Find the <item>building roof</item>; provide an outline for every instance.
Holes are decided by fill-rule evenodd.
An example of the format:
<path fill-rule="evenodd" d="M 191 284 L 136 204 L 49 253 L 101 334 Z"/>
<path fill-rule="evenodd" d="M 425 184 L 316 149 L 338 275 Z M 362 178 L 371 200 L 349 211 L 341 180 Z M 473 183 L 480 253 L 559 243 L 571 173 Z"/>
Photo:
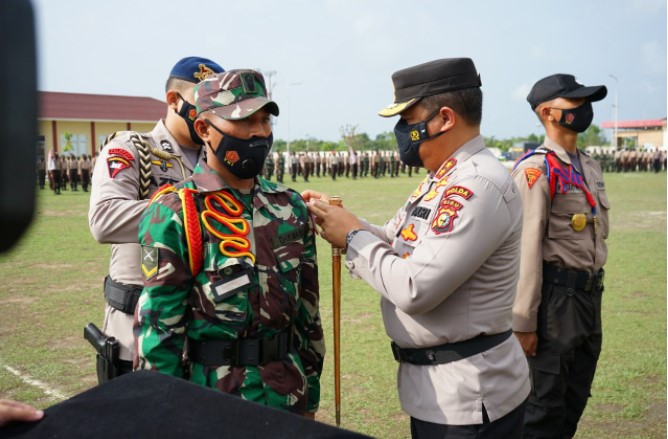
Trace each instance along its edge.
<path fill-rule="evenodd" d="M 657 128 L 666 127 L 666 118 L 661 119 L 643 120 L 635 120 L 617 121 L 617 129 L 638 129 Z M 608 129 L 615 129 L 615 121 L 605 121 L 601 123 L 601 128 Z"/>
<path fill-rule="evenodd" d="M 39 119 L 60 120 L 106 121 L 123 122 L 154 122 L 165 116 L 166 104 L 156 99 L 145 97 L 87 94 L 40 91 L 39 96 Z"/>

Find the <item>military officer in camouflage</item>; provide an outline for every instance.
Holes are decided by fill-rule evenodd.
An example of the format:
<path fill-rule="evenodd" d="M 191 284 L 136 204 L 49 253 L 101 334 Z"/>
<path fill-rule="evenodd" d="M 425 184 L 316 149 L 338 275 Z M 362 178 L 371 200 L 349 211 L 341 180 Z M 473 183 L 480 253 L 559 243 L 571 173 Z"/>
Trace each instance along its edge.
<path fill-rule="evenodd" d="M 100 383 L 132 370 L 134 337 L 132 332 L 134 309 L 143 285 L 140 267 L 140 248 L 137 238 L 139 218 L 146 206 L 151 195 L 163 184 L 181 181 L 192 173 L 202 149 L 202 141 L 196 135 L 192 127 L 195 116 L 195 108 L 192 104 L 194 85 L 209 76 L 223 71 L 222 67 L 210 60 L 198 57 L 186 57 L 177 62 L 170 73 L 165 86 L 167 108 L 166 117 L 158 122 L 152 132 L 142 133 L 126 131 L 113 134 L 102 149 L 94 167 L 89 213 L 89 224 L 92 235 L 98 242 L 111 244 L 111 257 L 109 273 L 104 282 L 104 294 L 106 302 L 103 331 L 106 336 L 114 337 L 119 346 L 117 358 L 97 358 L 98 379 Z"/>
<path fill-rule="evenodd" d="M 196 87 L 195 96 L 198 117 L 194 126 L 207 147 L 207 159 L 200 161 L 192 176 L 179 185 L 165 187 L 156 195 L 141 218 L 139 239 L 142 245 L 142 270 L 145 276 L 144 287 L 136 312 L 137 368 L 154 370 L 179 377 L 268 406 L 312 417 L 318 408 L 320 392 L 319 382 L 325 350 L 319 310 L 319 296 L 314 229 L 305 204 L 299 193 L 259 177 L 273 141 L 270 118 L 280 113 L 277 104 L 267 99 L 264 77 L 254 70 L 232 70 L 209 78 Z"/>

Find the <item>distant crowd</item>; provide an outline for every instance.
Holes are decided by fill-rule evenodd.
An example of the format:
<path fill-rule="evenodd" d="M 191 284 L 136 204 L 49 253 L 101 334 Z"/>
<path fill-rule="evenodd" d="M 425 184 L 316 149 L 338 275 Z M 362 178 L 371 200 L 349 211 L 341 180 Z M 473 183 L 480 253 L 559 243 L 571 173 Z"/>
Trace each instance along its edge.
<path fill-rule="evenodd" d="M 40 158 L 37 162 L 37 178 L 40 189 L 44 189 L 48 178 L 50 189 L 57 195 L 61 193 L 61 190 L 67 190 L 68 183 L 72 191 L 77 191 L 80 184 L 84 192 L 88 192 L 89 187 L 95 162 L 95 158 L 90 155 L 85 155 L 78 156 L 72 155 L 61 155 L 50 152 L 46 160 Z"/>
<path fill-rule="evenodd" d="M 378 178 L 387 177 L 394 178 L 403 175 L 411 176 L 419 173 L 419 168 L 408 166 L 400 160 L 399 155 L 396 151 L 362 151 L 298 152 L 292 151 L 288 153 L 274 152 L 267 158 L 262 176 L 268 180 L 273 180 L 283 183 L 286 173 L 294 183 L 299 177 L 308 182 L 311 177 L 336 179 L 341 178 Z M 79 186 L 87 193 L 90 184 L 96 158 L 86 154 L 79 156 L 54 154 L 45 160 L 40 158 L 37 163 L 37 176 L 40 189 L 44 189 L 48 176 L 49 187 L 56 195 L 69 187 L 73 191 L 77 191 Z M 665 172 L 667 168 L 666 159 L 666 152 L 658 149 L 651 151 L 626 148 L 615 151 L 595 150 L 591 156 L 597 160 L 604 172 Z"/>
<path fill-rule="evenodd" d="M 666 151 L 657 149 L 651 150 L 637 150 L 629 148 L 615 150 L 614 152 L 597 150 L 591 156 L 598 161 L 601 167 L 604 172 L 657 172 L 666 171 Z"/>
<path fill-rule="evenodd" d="M 269 181 L 275 178 L 277 182 L 283 182 L 287 173 L 293 183 L 300 177 L 307 181 L 312 177 L 326 177 L 335 180 L 342 177 L 355 179 L 360 178 L 366 178 L 397 177 L 401 174 L 406 174 L 410 177 L 413 173 L 418 174 L 420 168 L 408 166 L 400 161 L 398 151 L 360 151 L 300 152 L 292 151 L 288 153 L 273 153 L 267 158 L 262 176 Z"/>

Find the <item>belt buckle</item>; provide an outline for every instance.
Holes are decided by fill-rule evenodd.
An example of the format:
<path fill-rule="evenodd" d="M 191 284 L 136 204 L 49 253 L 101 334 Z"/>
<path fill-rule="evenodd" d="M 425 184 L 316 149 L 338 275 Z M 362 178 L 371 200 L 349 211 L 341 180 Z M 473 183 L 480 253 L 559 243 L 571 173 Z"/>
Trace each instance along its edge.
<path fill-rule="evenodd" d="M 587 279 L 584 287 L 584 291 L 588 292 L 592 290 L 592 286 L 593 282 L 596 277 L 596 274 L 594 273 L 587 273 Z"/>
<path fill-rule="evenodd" d="M 222 350 L 222 354 L 223 360 L 228 362 L 229 365 L 236 366 L 239 362 L 240 344 L 237 340 L 229 342 Z"/>
<path fill-rule="evenodd" d="M 240 343 L 238 351 L 239 352 L 238 359 L 239 364 L 245 365 L 256 366 L 260 364 L 261 354 L 261 340 L 257 339 L 247 339 Z"/>

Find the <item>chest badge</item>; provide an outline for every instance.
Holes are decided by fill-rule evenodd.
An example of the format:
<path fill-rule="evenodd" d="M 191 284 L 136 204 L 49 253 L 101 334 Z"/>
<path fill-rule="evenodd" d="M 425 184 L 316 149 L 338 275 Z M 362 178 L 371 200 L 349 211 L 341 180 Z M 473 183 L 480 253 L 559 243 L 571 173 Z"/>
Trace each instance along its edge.
<path fill-rule="evenodd" d="M 581 213 L 577 213 L 572 216 L 571 223 L 573 230 L 577 231 L 578 232 L 582 231 L 585 227 L 587 223 L 587 218 L 585 214 Z"/>

